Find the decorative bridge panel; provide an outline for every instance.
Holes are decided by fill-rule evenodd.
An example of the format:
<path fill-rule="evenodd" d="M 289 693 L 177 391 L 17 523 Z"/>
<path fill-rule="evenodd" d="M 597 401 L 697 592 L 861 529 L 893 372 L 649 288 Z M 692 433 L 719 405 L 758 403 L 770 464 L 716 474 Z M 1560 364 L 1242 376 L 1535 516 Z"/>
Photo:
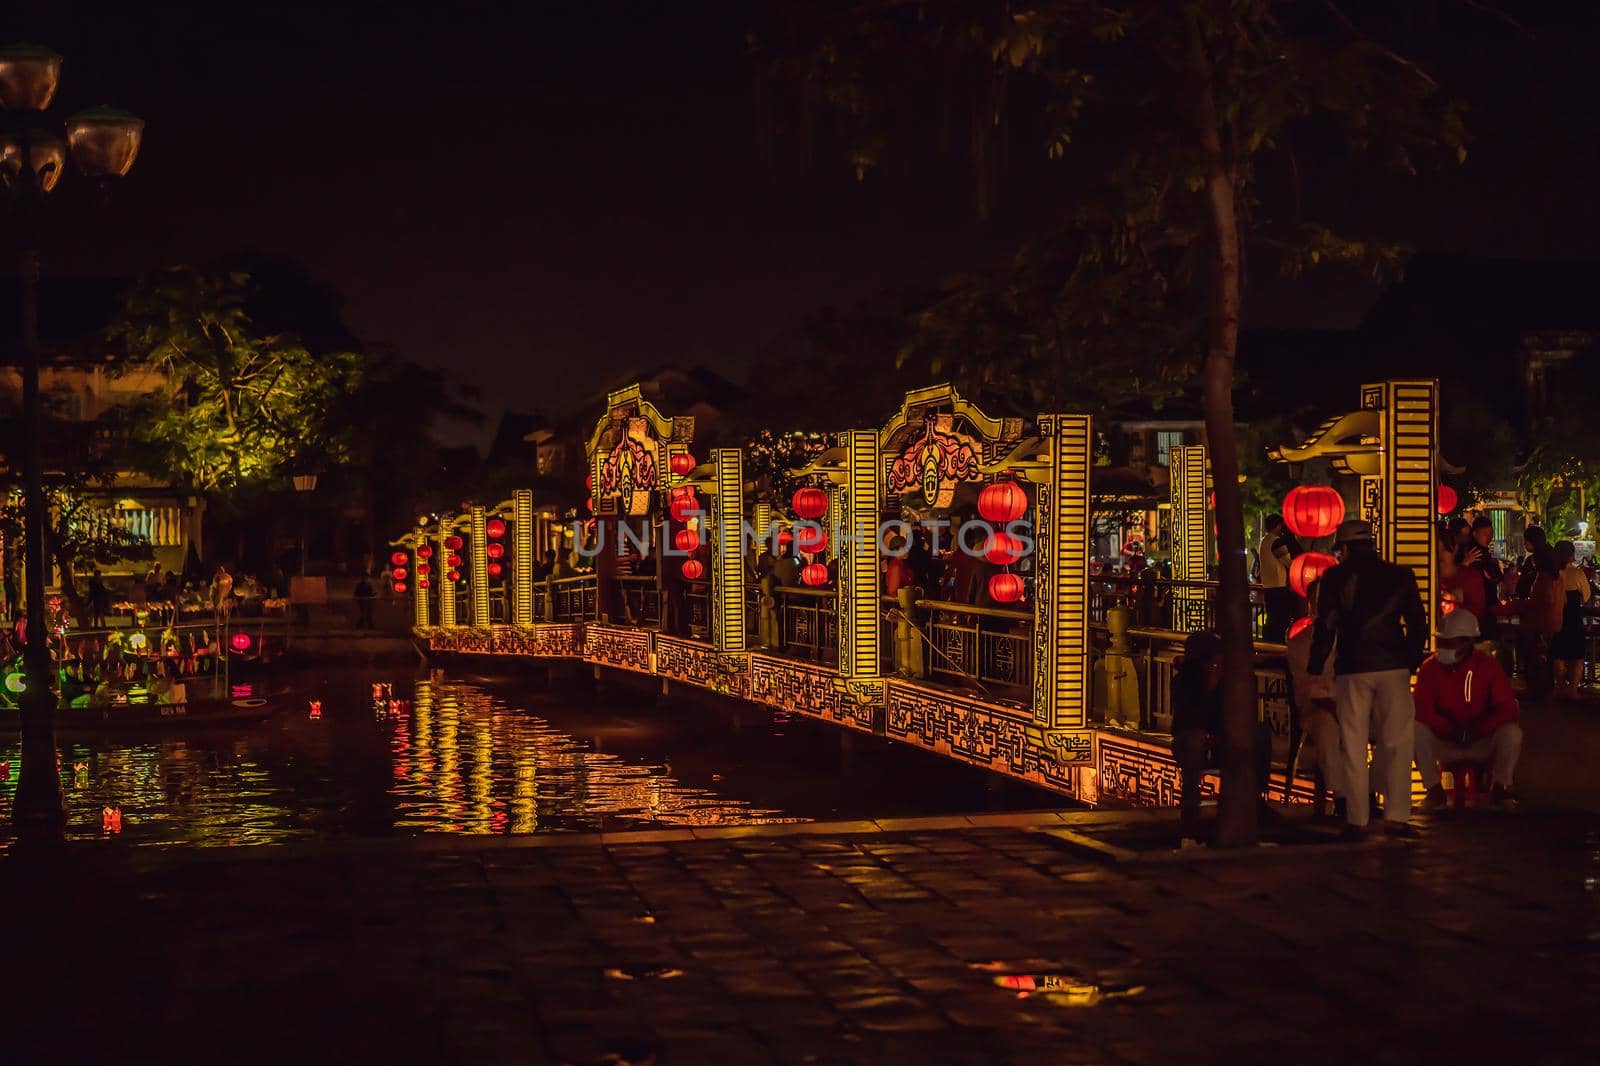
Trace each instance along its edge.
<path fill-rule="evenodd" d="M 751 690 L 750 657 L 747 653 L 720 653 L 708 645 L 658 634 L 655 639 L 655 673 L 663 677 L 704 688 L 725 695 L 748 699 Z"/>
<path fill-rule="evenodd" d="M 644 673 L 652 673 L 651 654 L 651 631 L 602 625 L 589 625 L 584 628 L 584 660 L 600 665 Z"/>
<path fill-rule="evenodd" d="M 761 655 L 751 655 L 750 660 L 750 699 L 830 722 L 868 732 L 873 730 L 873 704 L 860 702 L 835 684 L 839 674 L 831 668 Z"/>

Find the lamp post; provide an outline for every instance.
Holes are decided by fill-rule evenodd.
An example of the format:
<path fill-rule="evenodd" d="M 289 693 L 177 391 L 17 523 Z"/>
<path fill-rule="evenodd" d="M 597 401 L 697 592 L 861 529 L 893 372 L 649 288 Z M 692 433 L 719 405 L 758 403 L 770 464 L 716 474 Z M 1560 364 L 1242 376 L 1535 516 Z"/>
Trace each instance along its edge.
<path fill-rule="evenodd" d="M 129 172 L 141 143 L 144 122 L 132 115 L 109 108 L 95 108 L 70 117 L 62 128 L 44 116 L 58 85 L 62 58 L 50 49 L 32 45 L 0 46 L 0 174 L 19 251 L 19 344 L 22 360 L 25 518 L 23 536 L 26 611 L 25 688 L 21 703 L 22 745 L 21 769 L 12 814 L 19 833 L 59 835 L 65 824 L 65 814 L 53 732 L 56 697 L 53 690 L 44 596 L 44 518 L 46 506 L 42 484 L 37 287 L 40 273 L 41 217 L 44 198 L 59 182 L 69 155 L 80 174 L 104 186 Z"/>

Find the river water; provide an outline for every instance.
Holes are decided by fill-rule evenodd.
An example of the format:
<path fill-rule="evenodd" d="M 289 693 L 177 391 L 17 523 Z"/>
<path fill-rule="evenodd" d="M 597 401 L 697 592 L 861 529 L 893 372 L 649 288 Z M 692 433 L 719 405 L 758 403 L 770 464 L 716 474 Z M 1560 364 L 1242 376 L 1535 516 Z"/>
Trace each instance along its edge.
<path fill-rule="evenodd" d="M 299 669 L 271 680 L 293 692 L 286 709 L 265 721 L 246 725 L 172 728 L 160 734 L 67 736 L 59 742 L 72 838 L 127 845 L 254 845 L 314 838 L 416 834 L 517 834 L 722 825 L 1058 807 L 1062 799 L 942 758 L 751 705 L 667 702 L 639 689 L 554 690 L 528 678 L 450 678 L 381 666 L 366 668 Z M 0 735 L 0 850 L 10 843 L 10 803 L 19 764 L 16 736 Z"/>

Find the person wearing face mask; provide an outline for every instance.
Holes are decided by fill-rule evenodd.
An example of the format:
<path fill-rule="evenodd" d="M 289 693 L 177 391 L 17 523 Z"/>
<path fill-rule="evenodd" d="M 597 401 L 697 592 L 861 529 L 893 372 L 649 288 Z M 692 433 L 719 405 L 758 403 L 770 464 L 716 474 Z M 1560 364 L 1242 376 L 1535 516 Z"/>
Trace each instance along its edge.
<path fill-rule="evenodd" d="M 1498 806 L 1513 806 L 1516 801 L 1513 778 L 1522 742 L 1519 708 L 1508 678 L 1496 658 L 1474 647 L 1480 632 L 1476 618 L 1469 612 L 1459 608 L 1445 617 L 1438 634 L 1437 652 L 1418 669 L 1413 695 L 1416 713 L 1414 750 L 1418 769 L 1427 792 L 1423 807 L 1430 810 L 1441 809 L 1447 802 L 1441 779 L 1441 765 L 1462 761 L 1490 763 L 1493 775 L 1491 801 Z"/>

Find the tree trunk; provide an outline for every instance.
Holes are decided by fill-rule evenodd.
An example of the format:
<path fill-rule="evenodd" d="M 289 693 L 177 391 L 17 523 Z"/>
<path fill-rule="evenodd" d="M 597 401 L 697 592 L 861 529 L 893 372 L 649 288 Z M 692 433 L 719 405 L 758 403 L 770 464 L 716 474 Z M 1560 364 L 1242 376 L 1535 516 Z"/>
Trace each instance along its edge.
<path fill-rule="evenodd" d="M 88 618 L 83 601 L 77 589 L 72 568 L 75 559 L 64 549 L 60 537 L 51 537 L 50 552 L 54 558 L 59 574 L 60 590 L 72 616 L 82 625 L 86 625 Z"/>
<path fill-rule="evenodd" d="M 1258 840 L 1256 799 L 1262 783 L 1256 781 L 1257 702 L 1238 455 L 1232 395 L 1242 293 L 1241 250 L 1234 177 L 1223 151 L 1212 90 L 1212 68 L 1198 24 L 1190 21 L 1195 120 L 1204 162 L 1205 187 L 1213 233 L 1209 255 L 1211 304 L 1202 377 L 1205 424 L 1215 489 L 1220 571 L 1215 613 L 1223 646 L 1223 729 L 1221 762 L 1222 790 L 1215 843 L 1220 847 L 1252 847 Z"/>

